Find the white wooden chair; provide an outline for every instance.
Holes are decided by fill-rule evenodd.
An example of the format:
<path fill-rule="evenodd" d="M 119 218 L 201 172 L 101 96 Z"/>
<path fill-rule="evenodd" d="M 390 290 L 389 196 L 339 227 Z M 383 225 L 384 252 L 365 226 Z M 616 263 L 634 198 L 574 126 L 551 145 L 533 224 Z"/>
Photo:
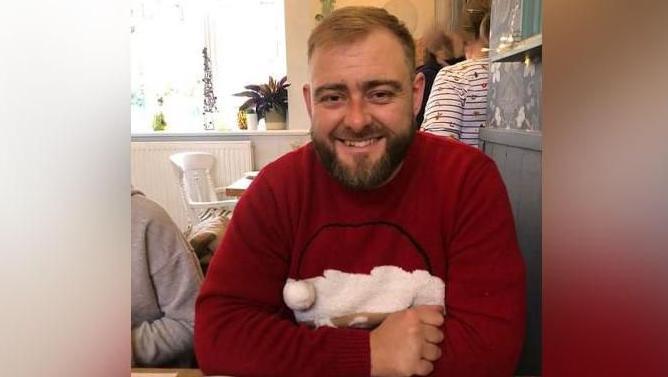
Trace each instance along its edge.
<path fill-rule="evenodd" d="M 217 195 L 225 190 L 223 187 L 215 187 L 212 178 L 211 171 L 216 163 L 215 158 L 212 154 L 203 152 L 184 152 L 175 154 L 169 157 L 179 182 L 179 186 L 191 227 L 217 213 L 221 213 L 226 210 L 232 211 L 238 200 L 236 199 L 220 200 Z"/>

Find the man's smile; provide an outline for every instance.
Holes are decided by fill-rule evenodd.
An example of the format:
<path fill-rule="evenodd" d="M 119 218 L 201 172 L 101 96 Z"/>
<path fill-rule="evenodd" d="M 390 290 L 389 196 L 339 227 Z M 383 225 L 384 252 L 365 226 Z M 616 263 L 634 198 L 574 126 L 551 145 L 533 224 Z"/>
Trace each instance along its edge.
<path fill-rule="evenodd" d="M 385 149 L 385 136 L 378 136 L 376 137 L 370 137 L 349 139 L 343 138 L 335 138 L 335 142 L 336 148 L 339 153 L 351 153 L 355 154 L 366 153 L 377 151 L 382 154 Z"/>

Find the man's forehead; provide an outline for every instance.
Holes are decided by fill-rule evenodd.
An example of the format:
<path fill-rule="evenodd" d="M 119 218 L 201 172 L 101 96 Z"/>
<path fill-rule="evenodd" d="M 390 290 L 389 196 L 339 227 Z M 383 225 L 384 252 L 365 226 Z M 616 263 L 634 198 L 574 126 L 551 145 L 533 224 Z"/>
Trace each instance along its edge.
<path fill-rule="evenodd" d="M 410 74 L 400 42 L 388 32 L 381 31 L 371 33 L 364 38 L 360 38 L 346 43 L 331 43 L 324 46 L 320 46 L 315 49 L 308 65 L 310 80 L 312 84 L 333 83 L 347 83 L 354 82 L 360 86 L 362 81 L 405 80 Z"/>
<path fill-rule="evenodd" d="M 400 40 L 393 34 L 389 31 L 381 28 L 377 28 L 368 31 L 368 32 L 354 35 L 350 35 L 340 38 L 332 38 L 317 46 L 315 46 L 309 59 L 310 64 L 315 56 L 324 54 L 335 53 L 347 50 L 349 51 L 364 48 L 365 43 L 374 45 L 378 43 L 385 43 L 390 45 L 390 48 L 394 47 L 398 48 L 397 52 L 403 54 L 403 49 Z"/>
<path fill-rule="evenodd" d="M 321 74 L 310 74 L 310 81 L 314 90 L 322 87 L 327 88 L 367 89 L 383 85 L 388 85 L 398 89 L 402 88 L 410 78 L 405 72 L 361 72 L 353 75 L 344 73 L 339 74 L 335 71 L 328 71 Z"/>

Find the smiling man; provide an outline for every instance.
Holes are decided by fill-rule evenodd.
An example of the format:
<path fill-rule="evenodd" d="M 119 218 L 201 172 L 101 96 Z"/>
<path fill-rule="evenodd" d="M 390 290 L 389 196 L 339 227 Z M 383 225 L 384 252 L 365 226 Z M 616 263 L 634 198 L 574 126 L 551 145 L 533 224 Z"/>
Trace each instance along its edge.
<path fill-rule="evenodd" d="M 512 376 L 522 344 L 525 315 L 524 265 L 519 252 L 507 195 L 495 164 L 481 152 L 456 141 L 415 131 L 414 120 L 422 99 L 424 78 L 414 74 L 414 42 L 408 30 L 393 16 L 380 8 L 350 7 L 337 10 L 316 26 L 309 39 L 309 82 L 302 91 L 311 120 L 311 143 L 282 157 L 264 168 L 238 203 L 225 236 L 210 265 L 196 308 L 195 345 L 200 367 L 205 373 L 241 376 Z M 317 323 L 295 320 L 314 310 L 320 314 Z"/>
<path fill-rule="evenodd" d="M 322 162 L 337 180 L 353 189 L 372 189 L 386 182 L 396 173 L 415 134 L 411 129 L 416 103 L 420 103 L 425 79 L 421 76 L 414 78 L 409 68 L 414 64 L 407 62 L 412 56 L 402 59 L 387 59 L 388 50 L 401 53 L 403 46 L 392 32 L 382 29 L 374 30 L 361 39 L 354 28 L 349 36 L 341 35 L 315 34 L 311 40 L 310 63 L 311 84 L 304 86 L 304 97 L 312 122 L 311 134 L 314 146 Z M 345 39 L 351 39 L 350 43 L 340 44 Z M 337 22 L 346 23 L 347 19 L 343 18 Z M 407 34 L 403 36 L 407 41 L 411 35 Z"/>

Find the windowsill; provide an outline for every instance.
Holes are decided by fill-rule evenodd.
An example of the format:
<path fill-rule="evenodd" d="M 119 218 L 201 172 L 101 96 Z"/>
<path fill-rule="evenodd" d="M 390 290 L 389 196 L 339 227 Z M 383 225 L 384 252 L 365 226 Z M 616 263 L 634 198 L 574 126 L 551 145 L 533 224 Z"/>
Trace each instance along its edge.
<path fill-rule="evenodd" d="M 178 131 L 161 131 L 142 133 L 132 133 L 131 137 L 149 137 L 172 136 L 227 136 L 225 135 L 234 136 L 243 136 L 272 135 L 270 136 L 279 135 L 308 135 L 309 131 L 308 129 L 287 129 L 285 130 L 223 130 L 201 131 L 180 132 Z"/>
<path fill-rule="evenodd" d="M 225 131 L 219 130 L 214 131 L 194 131 L 186 132 L 166 131 L 139 133 L 131 133 L 132 140 L 136 140 L 136 141 L 148 139 L 171 139 L 192 138 L 205 139 L 209 138 L 216 139 L 224 138 L 228 136 L 236 137 L 241 136 L 305 136 L 309 134 L 309 130 L 272 130 L 268 131 L 264 130 L 254 130 L 250 131 L 246 130 L 229 130 Z"/>
<path fill-rule="evenodd" d="M 309 129 L 288 129 L 284 130 L 223 130 L 201 131 L 180 132 L 174 131 L 164 131 L 140 133 L 131 133 L 131 141 L 158 141 L 162 140 L 166 141 L 183 140 L 187 139 L 192 140 L 218 140 L 232 138 L 238 139 L 248 137 L 284 136 L 305 136 L 309 135 Z"/>

